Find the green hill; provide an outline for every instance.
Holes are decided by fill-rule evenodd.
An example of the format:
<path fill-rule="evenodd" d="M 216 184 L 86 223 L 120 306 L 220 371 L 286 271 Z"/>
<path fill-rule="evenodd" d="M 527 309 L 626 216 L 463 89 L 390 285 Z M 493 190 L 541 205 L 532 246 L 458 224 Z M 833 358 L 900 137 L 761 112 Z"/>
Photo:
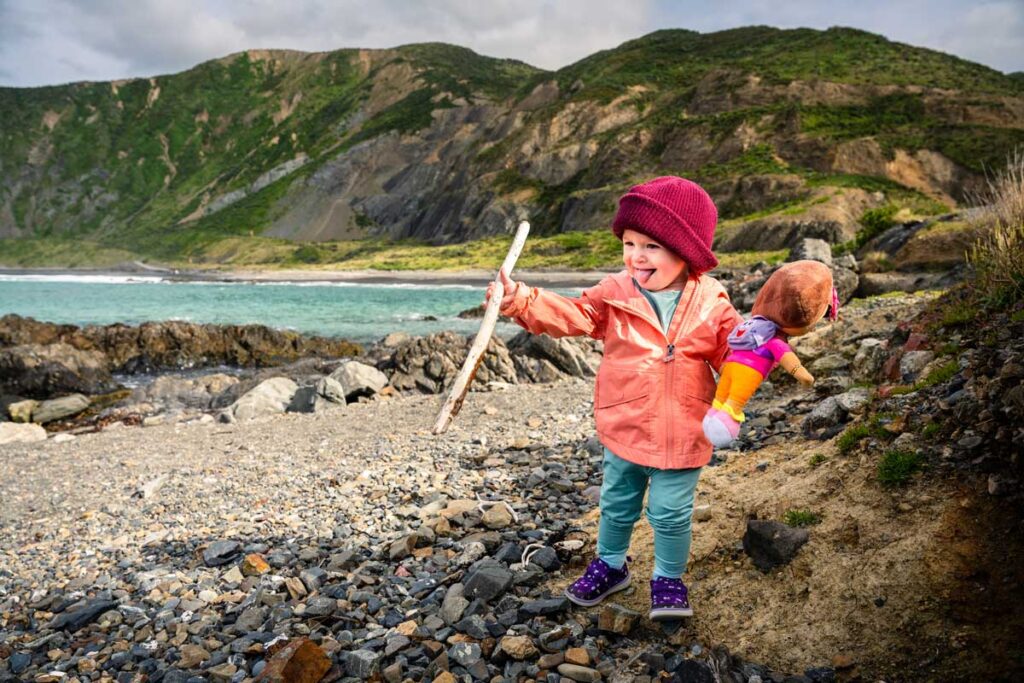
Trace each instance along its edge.
<path fill-rule="evenodd" d="M 631 183 L 666 172 L 692 176 L 708 186 L 728 223 L 825 210 L 862 211 L 868 204 L 894 203 L 917 212 L 941 211 L 983 181 L 984 170 L 999 164 L 1013 147 L 1024 144 L 1024 81 L 964 60 L 852 29 L 796 30 L 750 27 L 708 34 L 682 30 L 659 31 L 552 72 L 438 43 L 410 45 L 387 50 L 341 50 L 325 53 L 250 51 L 207 62 L 183 73 L 145 79 L 24 89 L 0 88 L 0 236 L 4 263 L 62 261 L 69 244 L 173 260 L 229 260 L 264 252 L 268 261 L 291 259 L 297 242 L 396 239 L 449 243 L 503 234 L 518 217 L 529 216 L 541 234 L 606 226 L 617 196 Z"/>

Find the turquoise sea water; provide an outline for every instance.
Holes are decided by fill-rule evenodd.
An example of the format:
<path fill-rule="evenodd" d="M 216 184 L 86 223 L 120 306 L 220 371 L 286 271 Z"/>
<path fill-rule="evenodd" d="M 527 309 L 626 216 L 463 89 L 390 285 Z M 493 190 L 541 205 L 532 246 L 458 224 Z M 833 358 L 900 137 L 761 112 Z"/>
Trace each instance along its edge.
<path fill-rule="evenodd" d="M 57 275 L 0 275 L 0 315 L 14 313 L 43 321 L 76 324 L 138 323 L 175 319 L 199 323 L 244 324 L 255 323 L 312 334 L 344 338 L 363 343 L 375 341 L 390 333 L 400 331 L 418 335 L 453 329 L 464 334 L 476 333 L 480 319 L 459 320 L 458 313 L 483 303 L 484 287 L 456 285 L 317 283 L 222 283 L 169 281 L 156 277 Z M 497 333 L 505 338 L 514 334 L 519 327 L 499 323 Z"/>

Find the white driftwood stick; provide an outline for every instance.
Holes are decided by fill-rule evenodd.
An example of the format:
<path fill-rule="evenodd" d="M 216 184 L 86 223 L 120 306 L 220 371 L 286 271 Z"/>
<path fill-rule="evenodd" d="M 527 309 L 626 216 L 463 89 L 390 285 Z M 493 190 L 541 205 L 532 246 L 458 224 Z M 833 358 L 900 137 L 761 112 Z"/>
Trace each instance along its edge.
<path fill-rule="evenodd" d="M 481 325 L 460 371 L 452 385 L 433 428 L 434 435 L 444 433 L 460 410 L 471 382 L 475 375 L 496 324 L 502 299 L 505 294 L 500 275 L 495 278 L 491 296 L 487 304 Z M 522 250 L 531 227 L 527 221 L 522 221 L 519 225 L 514 239 L 502 267 L 509 277 Z"/>

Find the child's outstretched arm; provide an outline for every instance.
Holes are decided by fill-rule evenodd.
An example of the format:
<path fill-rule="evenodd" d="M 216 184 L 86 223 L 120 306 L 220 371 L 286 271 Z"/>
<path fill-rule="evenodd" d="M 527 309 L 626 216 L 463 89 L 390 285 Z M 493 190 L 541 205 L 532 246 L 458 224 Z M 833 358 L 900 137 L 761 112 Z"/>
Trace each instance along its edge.
<path fill-rule="evenodd" d="M 781 366 L 804 386 L 809 387 L 814 383 L 815 378 L 803 367 L 799 358 L 794 352 L 790 351 L 784 354 L 779 361 Z"/>
<path fill-rule="evenodd" d="M 553 337 L 578 336 L 588 336 L 598 339 L 603 338 L 604 326 L 604 306 L 601 283 L 583 292 L 580 298 L 568 298 L 541 288 L 530 287 L 524 283 L 511 280 L 502 269 L 499 273 L 504 290 L 500 310 L 501 314 L 512 317 L 515 322 L 534 334 L 547 334 Z M 493 292 L 493 283 L 488 286 L 486 297 L 488 301 Z"/>

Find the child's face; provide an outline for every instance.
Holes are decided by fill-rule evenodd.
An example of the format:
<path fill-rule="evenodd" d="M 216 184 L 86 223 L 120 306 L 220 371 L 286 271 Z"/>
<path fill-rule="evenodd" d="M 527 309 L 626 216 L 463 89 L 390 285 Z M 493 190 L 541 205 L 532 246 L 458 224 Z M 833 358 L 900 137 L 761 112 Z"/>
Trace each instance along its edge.
<path fill-rule="evenodd" d="M 635 278 L 642 287 L 650 291 L 671 290 L 683 289 L 688 275 L 688 266 L 683 259 L 656 241 L 637 231 L 627 228 L 623 233 L 623 262 L 630 275 Z"/>

